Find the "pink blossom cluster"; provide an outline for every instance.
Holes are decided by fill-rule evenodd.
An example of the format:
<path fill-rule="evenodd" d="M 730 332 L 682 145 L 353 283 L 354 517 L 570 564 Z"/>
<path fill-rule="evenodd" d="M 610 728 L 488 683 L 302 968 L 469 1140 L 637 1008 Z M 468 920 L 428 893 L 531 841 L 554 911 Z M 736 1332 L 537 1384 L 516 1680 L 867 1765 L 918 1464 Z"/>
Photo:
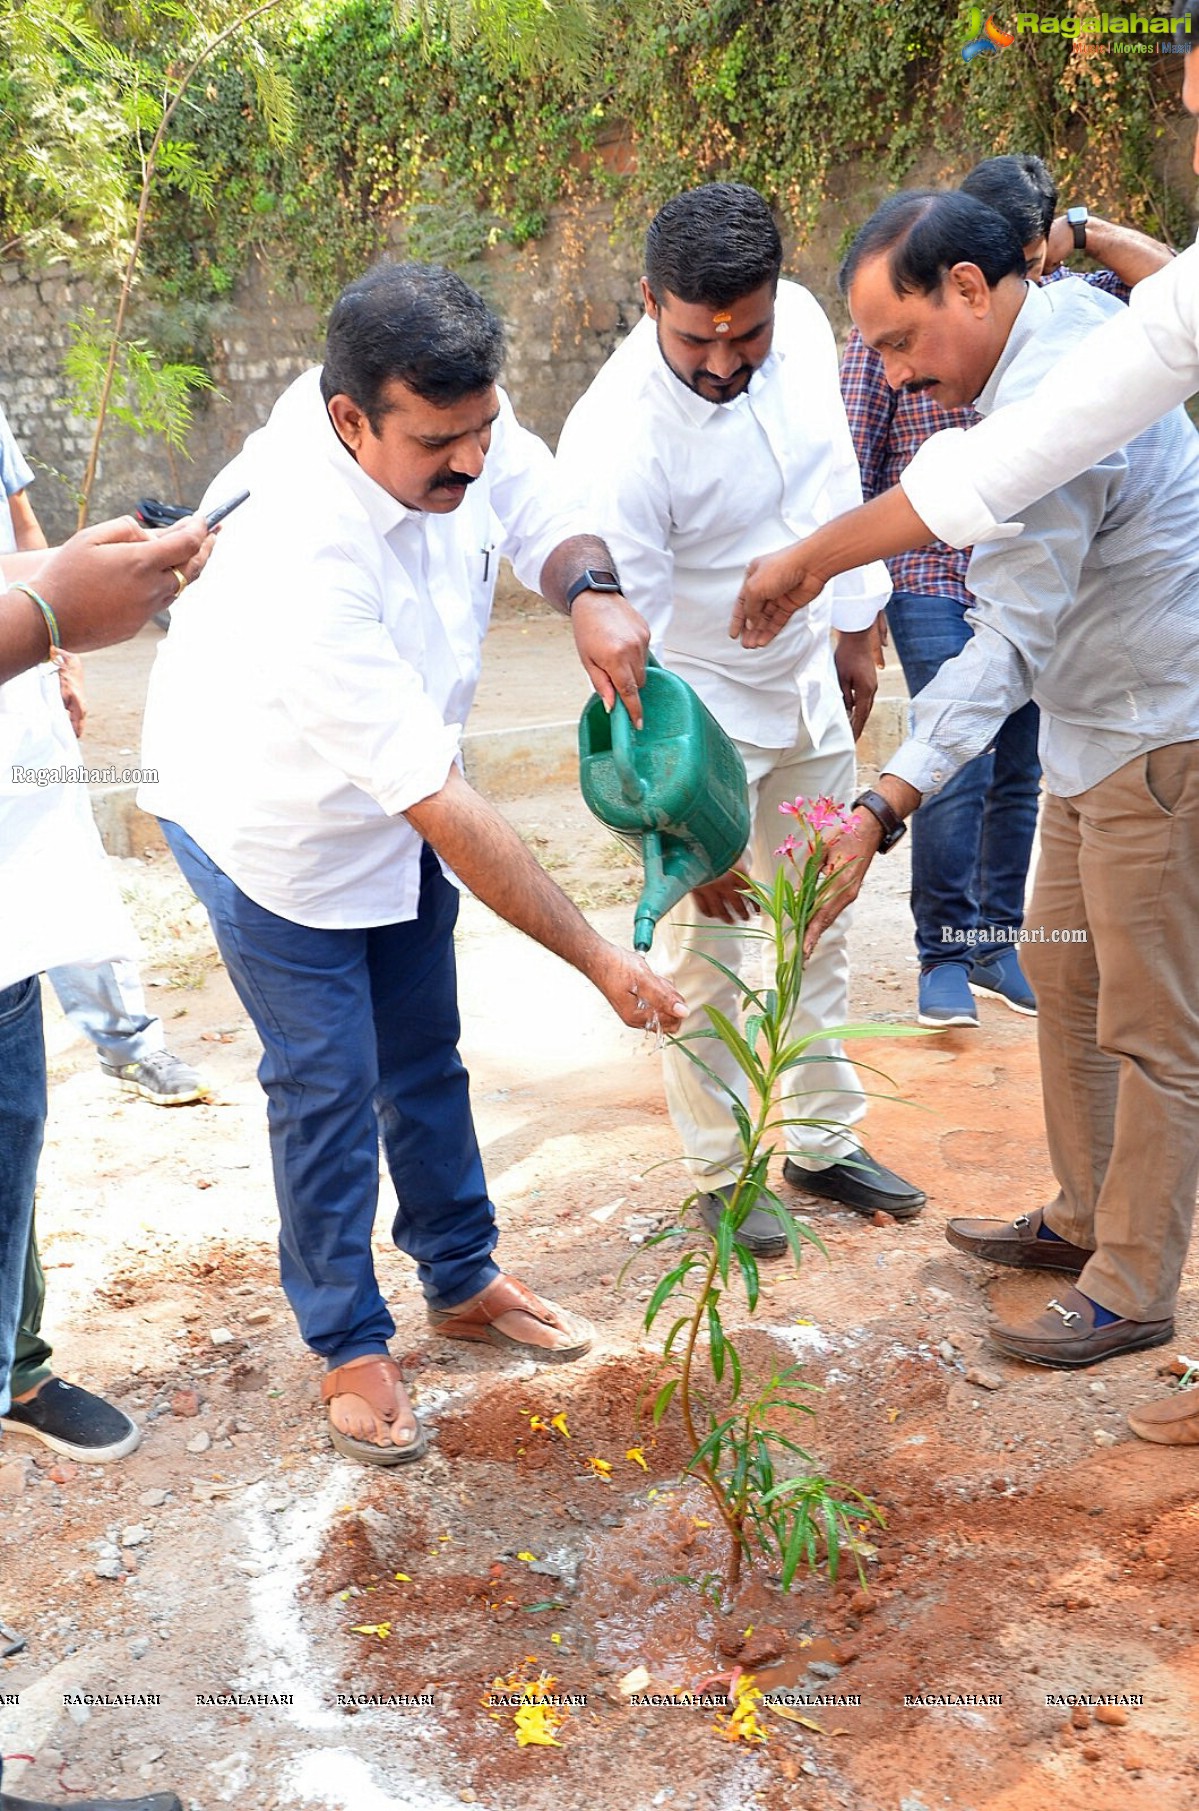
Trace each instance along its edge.
<path fill-rule="evenodd" d="M 789 833 L 775 851 L 776 855 L 794 858 L 796 849 L 800 848 L 806 854 L 812 850 L 817 839 L 826 832 L 843 830 L 850 822 L 849 814 L 830 797 L 822 796 L 813 800 L 797 797 L 794 802 L 782 802 L 779 807 L 780 813 L 796 818 L 802 835 L 798 841 L 795 834 Z"/>

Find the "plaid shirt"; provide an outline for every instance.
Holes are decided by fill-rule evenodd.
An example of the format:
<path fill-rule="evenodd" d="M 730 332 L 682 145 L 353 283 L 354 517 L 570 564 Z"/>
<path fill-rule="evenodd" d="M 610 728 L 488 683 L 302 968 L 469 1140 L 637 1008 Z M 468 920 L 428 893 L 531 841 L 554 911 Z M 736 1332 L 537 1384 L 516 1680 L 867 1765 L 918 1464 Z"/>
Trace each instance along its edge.
<path fill-rule="evenodd" d="M 841 364 L 842 393 L 861 470 L 864 500 L 893 487 L 923 441 L 944 428 L 971 428 L 980 418 L 971 407 L 944 409 L 923 393 L 894 392 L 887 384 L 881 356 L 866 347 L 856 329 L 852 329 Z M 964 607 L 972 601 L 964 581 L 971 549 L 956 550 L 940 541 L 887 561 L 894 591 L 952 598 Z M 1061 265 L 1041 282 L 1047 284 L 1073 275 L 1127 303 L 1130 290 L 1109 270 L 1078 274 Z"/>

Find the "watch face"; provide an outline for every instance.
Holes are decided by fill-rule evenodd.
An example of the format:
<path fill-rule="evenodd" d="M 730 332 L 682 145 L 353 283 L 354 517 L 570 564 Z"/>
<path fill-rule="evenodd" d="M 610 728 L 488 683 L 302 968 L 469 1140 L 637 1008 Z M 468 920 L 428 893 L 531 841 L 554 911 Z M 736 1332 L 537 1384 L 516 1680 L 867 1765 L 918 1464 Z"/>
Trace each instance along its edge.
<path fill-rule="evenodd" d="M 608 569 L 588 569 L 584 576 L 588 582 L 588 588 L 619 590 L 620 586 L 616 573 Z"/>

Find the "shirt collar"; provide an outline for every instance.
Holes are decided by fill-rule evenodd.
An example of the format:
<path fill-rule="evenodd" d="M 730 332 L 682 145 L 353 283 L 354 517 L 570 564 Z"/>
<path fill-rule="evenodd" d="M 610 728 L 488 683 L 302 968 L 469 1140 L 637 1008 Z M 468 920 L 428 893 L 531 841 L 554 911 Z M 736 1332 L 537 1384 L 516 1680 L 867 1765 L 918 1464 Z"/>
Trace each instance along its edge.
<path fill-rule="evenodd" d="M 663 357 L 654 331 L 653 342 L 653 355 L 656 362 L 659 383 L 688 423 L 702 429 L 721 416 L 729 414 L 746 405 L 746 398 L 755 398 L 781 363 L 784 356 L 775 343 L 761 366 L 752 375 L 746 390 L 732 402 L 719 404 L 708 401 L 679 379 Z"/>
<path fill-rule="evenodd" d="M 1013 323 L 1003 351 L 987 383 L 973 406 L 980 415 L 986 416 L 995 409 L 998 390 L 1006 373 L 1022 349 L 1039 330 L 1052 310 L 1052 305 L 1047 295 L 1032 282 L 1027 284 L 1024 301 Z"/>

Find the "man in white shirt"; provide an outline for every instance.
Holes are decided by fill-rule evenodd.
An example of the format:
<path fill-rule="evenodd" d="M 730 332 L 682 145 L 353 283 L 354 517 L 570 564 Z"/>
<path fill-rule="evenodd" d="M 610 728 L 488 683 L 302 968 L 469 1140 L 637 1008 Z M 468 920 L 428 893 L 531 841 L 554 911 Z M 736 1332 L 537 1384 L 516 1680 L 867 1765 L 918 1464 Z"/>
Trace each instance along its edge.
<path fill-rule="evenodd" d="M 632 700 L 644 653 L 642 627 L 617 591 L 603 543 L 575 533 L 554 506 L 553 463 L 543 444 L 520 427 L 496 382 L 503 351 L 501 323 L 460 279 L 437 267 L 381 265 L 347 288 L 331 312 L 325 366 L 300 378 L 209 490 L 209 504 L 248 488 L 251 500 L 224 524 L 220 560 L 176 611 L 150 683 L 143 760 L 160 778 L 142 792 L 208 913 L 232 980 L 259 1032 L 281 1227 L 281 1276 L 306 1342 L 325 1359 L 331 1437 L 340 1452 L 371 1463 L 416 1459 L 426 1445 L 386 1342 L 395 1329 L 375 1280 L 371 1251 L 381 1133 L 397 1194 L 396 1243 L 416 1260 L 434 1328 L 548 1362 L 576 1358 L 590 1346 L 590 1328 L 500 1271 L 490 1256 L 497 1240 L 461 1063 L 452 934 L 458 906 L 451 870 L 484 901 L 588 976 L 628 1025 L 673 1027 L 683 1003 L 641 960 L 604 942 L 537 865 L 515 832 L 462 778 L 459 743 L 477 680 L 499 554 L 509 554 L 520 577 L 573 617 L 578 648 L 609 703 L 618 684 Z"/>
<path fill-rule="evenodd" d="M 828 865 L 840 882 L 813 921 L 811 935 L 856 895 L 871 858 L 900 834 L 901 822 L 990 741 L 1003 717 L 1033 696 L 1041 709 L 1040 751 L 1046 787 L 1039 863 L 1023 953 L 1036 996 L 1047 1146 L 1059 1193 L 1015 1220 L 952 1219 L 946 1231 L 952 1245 L 980 1260 L 1056 1272 L 1072 1279 L 1034 1320 L 991 1328 L 1001 1350 L 1037 1364 L 1073 1368 L 1170 1341 L 1199 1182 L 1199 1029 L 1193 984 L 1199 945 L 1199 557 L 1192 531 L 1199 505 L 1199 438 L 1180 409 L 1034 506 L 1020 541 L 980 543 L 967 571 L 974 636 L 913 699 L 911 737 L 886 763 L 867 811 L 828 838 Z M 971 403 L 983 415 L 1035 392 L 1039 378 L 1078 345 L 1089 346 L 1114 303 L 1081 283 L 1029 286 L 1019 237 L 1001 216 L 963 194 L 914 192 L 891 197 L 858 233 L 840 277 L 863 340 L 881 354 L 890 384 L 928 390 L 950 407 Z"/>
<path fill-rule="evenodd" d="M 648 622 L 657 659 L 691 684 L 739 749 L 748 776 L 754 825 L 746 865 L 759 879 L 772 872 L 781 835 L 780 805 L 800 797 L 849 801 L 856 785 L 853 743 L 868 716 L 877 679 L 871 638 L 891 585 L 882 566 L 842 579 L 793 629 L 761 654 L 749 654 L 728 640 L 728 616 L 746 562 L 860 499 L 860 477 L 841 395 L 833 332 L 815 299 L 796 283 L 780 283 L 782 241 L 763 197 L 745 185 L 716 183 L 677 196 L 656 215 L 646 239 L 645 317 L 605 365 L 566 422 L 557 461 L 580 505 L 614 550 L 626 594 Z M 834 1041 L 824 1061 L 804 1065 L 804 1088 L 789 1099 L 790 1114 L 826 1124 L 787 1127 L 784 1177 L 796 1188 L 865 1213 L 909 1218 L 923 1208 L 925 1195 L 866 1154 L 855 1135 L 866 1105 L 854 1071 Z M 662 922 L 661 939 L 671 975 L 690 1004 L 687 1032 L 707 1028 L 706 1003 L 736 1018 L 739 1002 L 733 984 L 704 955 L 740 969 L 756 944 L 731 933 L 751 916 L 734 870 L 695 892 Z M 744 1094 L 744 1078 L 721 1045 L 712 1044 L 705 1056 L 725 1088 L 672 1047 L 663 1056 L 668 1103 L 688 1160 L 713 1185 L 699 1200 L 708 1226 L 718 1224 L 740 1157 L 727 1088 Z M 808 966 L 794 1036 L 847 1021 L 848 958 L 844 925 Z M 755 1207 L 737 1236 L 760 1256 L 781 1255 L 788 1243 L 773 1213 Z"/>

